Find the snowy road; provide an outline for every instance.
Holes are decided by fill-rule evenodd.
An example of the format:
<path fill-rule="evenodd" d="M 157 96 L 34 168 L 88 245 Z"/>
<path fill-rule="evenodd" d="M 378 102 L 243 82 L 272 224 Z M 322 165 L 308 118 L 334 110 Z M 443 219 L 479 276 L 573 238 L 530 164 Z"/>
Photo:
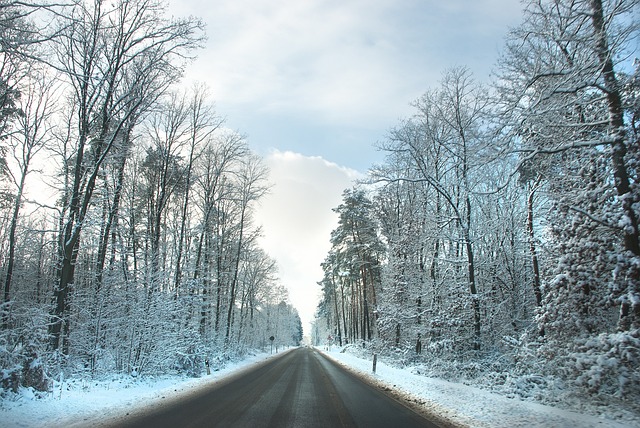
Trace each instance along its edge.
<path fill-rule="evenodd" d="M 130 427 L 242 427 L 387 427 L 393 426 L 412 427 L 438 427 L 416 413 L 344 370 L 312 349 L 303 348 L 294 350 L 242 374 L 226 379 L 196 396 L 174 402 L 153 413 L 135 416 L 124 425 Z M 118 421 L 118 426 L 123 426 L 123 421 Z"/>

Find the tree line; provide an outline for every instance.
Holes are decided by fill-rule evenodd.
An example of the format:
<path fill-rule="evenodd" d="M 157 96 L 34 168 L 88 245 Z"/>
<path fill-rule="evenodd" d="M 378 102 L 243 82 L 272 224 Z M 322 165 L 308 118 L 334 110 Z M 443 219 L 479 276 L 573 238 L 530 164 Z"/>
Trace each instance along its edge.
<path fill-rule="evenodd" d="M 514 375 L 526 379 L 549 377 L 562 380 L 581 393 L 603 399 L 622 398 L 635 409 L 640 386 L 640 255 L 638 221 L 640 201 L 638 178 L 640 107 L 640 64 L 636 58 L 638 37 L 637 0 L 538 0 L 524 2 L 523 22 L 510 31 L 490 83 L 478 84 L 469 69 L 460 66 L 444 72 L 441 82 L 413 103 L 414 113 L 391 129 L 378 146 L 387 155 L 384 162 L 371 168 L 367 181 L 345 192 L 337 213 L 340 221 L 331 238 L 332 248 L 323 264 L 322 295 L 315 324 L 316 340 L 358 344 L 407 364 L 425 363 L 440 375 L 491 376 L 501 384 Z"/>
<path fill-rule="evenodd" d="M 241 134 L 225 127 L 204 84 L 186 90 L 175 86 L 204 41 L 204 25 L 196 18 L 168 18 L 162 2 L 151 0 L 93 0 L 58 4 L 0 3 L 0 127 L 2 190 L 0 203 L 1 265 L 3 288 L 0 337 L 0 382 L 6 391 L 25 386 L 46 390 L 58 374 L 90 376 L 116 372 L 137 374 L 179 371 L 199 376 L 208 360 L 215 363 L 269 344 L 272 335 L 279 345 L 297 344 L 303 338 L 300 320 L 277 276 L 277 265 L 259 246 L 260 229 L 252 219 L 256 204 L 269 190 L 268 170 Z"/>

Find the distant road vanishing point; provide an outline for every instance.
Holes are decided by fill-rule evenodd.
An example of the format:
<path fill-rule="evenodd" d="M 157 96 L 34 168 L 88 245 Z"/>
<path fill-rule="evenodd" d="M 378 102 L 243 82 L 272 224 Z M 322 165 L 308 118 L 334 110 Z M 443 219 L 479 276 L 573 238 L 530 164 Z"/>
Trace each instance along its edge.
<path fill-rule="evenodd" d="M 148 427 L 159 428 L 194 427 L 298 427 L 302 428 L 325 427 L 353 427 L 374 428 L 378 427 L 405 428 L 421 427 L 438 428 L 438 426 L 384 393 L 343 369 L 311 348 L 298 348 L 260 365 L 217 383 L 195 395 L 173 401 L 159 409 L 144 414 L 132 415 L 129 419 L 119 420 L 115 426 L 131 428 Z"/>

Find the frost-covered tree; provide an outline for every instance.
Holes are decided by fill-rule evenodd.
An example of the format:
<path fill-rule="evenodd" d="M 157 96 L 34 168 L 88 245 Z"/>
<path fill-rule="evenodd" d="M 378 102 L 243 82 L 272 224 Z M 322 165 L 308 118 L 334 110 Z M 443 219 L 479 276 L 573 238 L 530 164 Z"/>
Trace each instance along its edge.
<path fill-rule="evenodd" d="M 512 31 L 501 66 L 499 88 L 508 126 L 512 127 L 521 157 L 522 171 L 543 183 L 551 207 L 546 216 L 548 223 L 546 240 L 549 251 L 543 263 L 543 293 L 539 321 L 545 339 L 541 349 L 552 362 L 551 370 L 576 379 L 592 391 L 631 392 L 638 383 L 633 367 L 638 361 L 637 352 L 631 351 L 639 339 L 639 304 L 640 278 L 637 267 L 640 255 L 637 202 L 640 196 L 635 182 L 637 174 L 637 136 L 630 127 L 631 105 L 626 105 L 625 62 L 637 42 L 637 1 L 580 0 L 527 2 L 523 24 Z"/>
<path fill-rule="evenodd" d="M 181 74 L 180 61 L 199 44 L 201 25 L 196 19 L 170 20 L 164 17 L 164 8 L 155 2 L 123 0 L 113 3 L 96 1 L 76 3 L 59 15 L 57 25 L 61 30 L 55 44 L 57 67 L 65 77 L 70 89 L 72 115 L 69 115 L 71 149 L 73 160 L 69 165 L 67 187 L 63 190 L 60 242 L 59 283 L 54 292 L 55 303 L 50 324 L 51 347 L 66 353 L 70 324 L 66 319 L 71 303 L 70 298 L 75 280 L 75 271 L 81 236 L 101 169 L 125 130 L 125 126 L 131 118 L 142 113 Z"/>
<path fill-rule="evenodd" d="M 373 206 L 363 189 L 354 188 L 343 191 L 343 203 L 334 209 L 338 216 L 338 225 L 331 235 L 331 251 L 323 265 L 325 277 L 322 282 L 323 296 L 320 313 L 324 315 L 329 330 L 334 332 L 339 342 L 370 341 L 377 335 L 377 324 L 376 311 L 380 289 L 380 269 L 384 256 L 384 248 L 378 234 L 378 226 L 374 216 Z"/>
<path fill-rule="evenodd" d="M 13 203 L 8 237 L 8 251 L 4 284 L 3 302 L 8 303 L 11 299 L 11 288 L 15 264 L 17 231 L 28 175 L 32 173 L 34 159 L 47 143 L 52 131 L 51 117 L 54 109 L 53 94 L 53 83 L 44 77 L 42 70 L 34 66 L 31 70 L 31 76 L 24 85 L 23 94 L 18 104 L 21 113 L 16 120 L 15 131 L 7 138 L 11 152 L 11 162 L 16 172 L 8 172 L 15 187 L 15 195 Z"/>
<path fill-rule="evenodd" d="M 423 284 L 428 271 L 434 284 L 443 259 L 456 260 L 453 270 L 456 278 L 449 286 L 450 302 L 454 301 L 461 305 L 456 312 L 470 309 L 470 319 L 466 322 L 471 328 L 470 332 L 461 335 L 477 350 L 481 348 L 482 336 L 481 305 L 478 289 L 475 241 L 479 237 L 475 215 L 478 211 L 476 193 L 482 189 L 480 168 L 488 146 L 482 134 L 483 123 L 487 100 L 482 88 L 476 85 L 467 69 L 452 69 L 444 75 L 441 86 L 425 94 L 416 104 L 418 114 L 393 130 L 383 149 L 390 154 L 390 166 L 376 172 L 376 179 L 389 184 L 392 194 L 401 188 L 409 210 L 400 218 L 391 220 L 389 224 L 398 223 L 402 229 L 399 236 L 404 240 L 421 240 L 404 247 L 408 242 L 393 243 L 396 254 L 406 254 L 412 258 L 411 265 L 419 267 L 420 272 L 410 282 L 416 287 L 416 280 Z M 425 288 L 419 290 L 416 297 L 422 305 Z M 465 298 L 464 289 L 469 291 Z"/>

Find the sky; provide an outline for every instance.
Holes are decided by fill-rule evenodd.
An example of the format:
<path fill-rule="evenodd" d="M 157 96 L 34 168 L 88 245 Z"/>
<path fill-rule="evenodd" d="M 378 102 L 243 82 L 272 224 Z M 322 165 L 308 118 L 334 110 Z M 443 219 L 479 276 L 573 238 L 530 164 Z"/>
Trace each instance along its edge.
<path fill-rule="evenodd" d="M 256 218 L 264 230 L 263 247 L 278 262 L 280 279 L 290 292 L 290 301 L 299 310 L 306 333 L 319 299 L 320 265 L 330 248 L 329 238 L 338 221 L 332 209 L 340 204 L 343 190 L 351 186 L 354 180 L 363 177 L 371 166 L 384 160 L 384 154 L 376 150 L 376 143 L 383 140 L 389 129 L 412 113 L 411 103 L 428 90 L 437 86 L 442 75 L 449 67 L 468 66 L 478 81 L 487 81 L 509 28 L 518 25 L 521 18 L 521 3 L 514 0 L 169 0 L 171 14 L 175 16 L 198 16 L 206 23 L 208 40 L 198 57 L 186 70 L 185 83 L 196 81 L 209 86 L 219 114 L 226 118 L 226 126 L 244 134 L 253 150 L 262 156 L 270 170 L 271 192 L 257 209 Z"/>

